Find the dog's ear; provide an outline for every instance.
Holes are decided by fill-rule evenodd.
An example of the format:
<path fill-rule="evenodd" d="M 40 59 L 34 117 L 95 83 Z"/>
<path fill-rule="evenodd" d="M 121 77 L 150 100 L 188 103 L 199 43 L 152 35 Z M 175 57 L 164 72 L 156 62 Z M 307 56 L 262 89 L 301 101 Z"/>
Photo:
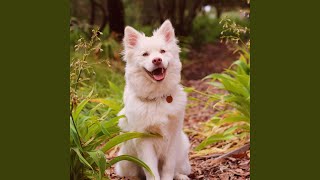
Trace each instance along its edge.
<path fill-rule="evenodd" d="M 127 48 L 134 48 L 137 44 L 138 40 L 141 35 L 140 33 L 133 28 L 129 26 L 128 25 L 125 29 L 123 42 L 126 49 Z"/>
<path fill-rule="evenodd" d="M 168 20 L 166 20 L 155 33 L 155 34 L 164 36 L 166 42 L 169 43 L 174 41 L 175 40 L 175 36 L 174 29 L 170 21 Z"/>

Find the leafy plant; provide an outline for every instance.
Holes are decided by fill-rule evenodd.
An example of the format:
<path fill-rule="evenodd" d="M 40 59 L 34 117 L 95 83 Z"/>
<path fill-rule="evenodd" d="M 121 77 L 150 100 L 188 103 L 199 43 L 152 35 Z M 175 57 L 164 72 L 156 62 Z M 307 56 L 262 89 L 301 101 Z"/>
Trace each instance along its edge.
<path fill-rule="evenodd" d="M 216 41 L 219 41 L 219 37 L 222 29 L 220 24 L 219 23 L 219 19 L 211 17 L 210 15 L 204 14 L 200 14 L 194 19 L 193 24 L 192 32 L 193 42 L 195 45 L 198 45 L 210 42 L 212 43 Z"/>
<path fill-rule="evenodd" d="M 240 18 L 239 12 L 233 11 L 224 13 L 222 17 L 218 18 L 213 15 L 212 12 L 208 13 L 198 14 L 196 18 L 193 20 L 191 37 L 195 46 L 207 43 L 212 43 L 217 42 L 222 39 L 227 40 L 232 38 L 239 37 L 237 40 L 244 39 L 249 39 L 248 34 L 250 22 L 247 18 Z M 242 31 L 239 34 L 238 31 Z"/>
<path fill-rule="evenodd" d="M 76 180 L 89 179 L 109 179 L 105 174 L 105 170 L 120 161 L 125 160 L 131 161 L 144 168 L 152 174 L 150 168 L 142 161 L 134 157 L 127 155 L 118 156 L 110 160 L 106 158 L 105 153 L 109 151 L 120 143 L 136 138 L 142 138 L 159 137 L 155 135 L 136 132 L 122 132 L 120 135 L 121 129 L 117 126 L 119 118 L 125 118 L 122 116 L 116 116 L 122 107 L 121 99 L 122 97 L 122 90 L 116 84 L 111 81 L 103 83 L 108 84 L 109 90 L 107 98 L 98 96 L 95 83 L 93 80 L 96 74 L 94 64 L 100 64 L 105 61 L 100 60 L 91 64 L 89 60 L 94 53 L 101 51 L 99 32 L 93 29 L 91 39 L 88 41 L 82 38 L 78 40 L 70 64 L 70 152 L 70 157 L 71 161 L 70 168 L 70 179 Z"/>
<path fill-rule="evenodd" d="M 212 74 L 204 78 L 210 80 L 208 83 L 211 85 L 223 90 L 227 91 L 227 94 L 217 94 L 210 97 L 209 101 L 217 101 L 214 107 L 220 107 L 220 112 L 212 118 L 208 124 L 212 126 L 226 126 L 227 123 L 232 125 L 222 133 L 213 133 L 198 145 L 195 150 L 200 150 L 211 144 L 215 143 L 222 140 L 228 140 L 233 139 L 237 137 L 244 137 L 250 134 L 250 129 L 250 54 L 243 48 L 240 59 L 234 62 L 229 69 L 225 70 L 225 72 L 220 74 Z"/>
<path fill-rule="evenodd" d="M 138 132 L 126 132 L 119 135 L 120 130 L 117 125 L 118 121 L 123 116 L 114 116 L 118 110 L 114 111 L 111 107 L 107 107 L 107 111 L 106 111 L 100 115 L 96 111 L 101 108 L 104 103 L 102 102 L 97 104 L 96 106 L 89 110 L 84 109 L 88 103 L 95 102 L 99 102 L 99 100 L 94 100 L 89 96 L 79 103 L 79 105 L 75 108 L 70 116 L 70 140 L 71 146 L 70 150 L 71 156 L 71 179 L 103 179 L 105 169 L 111 167 L 112 164 L 122 160 L 130 160 L 145 168 L 151 172 L 149 168 L 145 163 L 134 157 L 128 156 L 120 156 L 107 162 L 107 160 L 104 153 L 108 151 L 117 145 L 128 140 L 136 138 L 149 137 L 156 137 L 156 135 L 140 133 Z M 117 105 L 113 106 L 117 108 Z"/>
<path fill-rule="evenodd" d="M 219 23 L 224 25 L 221 34 L 221 39 L 226 41 L 226 43 L 231 42 L 237 44 L 241 43 L 241 46 L 237 47 L 241 57 L 233 63 L 230 67 L 220 74 L 218 73 L 212 74 L 204 78 L 206 80 L 210 80 L 208 84 L 222 90 L 226 91 L 228 93 L 216 94 L 206 94 L 202 92 L 197 92 L 208 96 L 208 102 L 218 101 L 214 104 L 214 108 L 218 109 L 220 112 L 213 116 L 210 121 L 206 123 L 207 126 L 212 128 L 211 134 L 194 149 L 197 150 L 202 150 L 207 146 L 223 140 L 231 140 L 237 138 L 249 137 L 250 133 L 250 39 L 246 42 L 241 38 L 245 35 L 249 35 L 250 29 L 239 25 L 230 19 L 224 19 Z M 220 131 L 215 130 L 218 128 Z"/>
<path fill-rule="evenodd" d="M 221 41 L 225 40 L 226 43 L 232 42 L 237 44 L 240 42 L 242 43 L 240 44 L 245 44 L 245 46 L 249 47 L 250 45 L 250 41 L 249 37 L 250 33 L 250 28 L 249 28 L 246 26 L 244 26 L 233 20 L 227 17 L 220 20 L 219 24 L 222 24 L 223 29 L 221 32 Z M 244 42 L 245 41 L 247 42 Z"/>

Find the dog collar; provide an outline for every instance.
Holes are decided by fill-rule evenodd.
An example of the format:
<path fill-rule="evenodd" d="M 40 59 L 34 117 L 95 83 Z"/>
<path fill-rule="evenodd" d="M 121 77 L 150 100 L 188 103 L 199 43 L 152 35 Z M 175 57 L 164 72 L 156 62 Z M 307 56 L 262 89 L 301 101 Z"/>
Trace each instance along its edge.
<path fill-rule="evenodd" d="M 164 99 L 168 102 L 166 103 L 171 103 L 173 101 L 173 97 L 171 95 L 165 96 L 167 95 L 163 96 L 159 98 L 155 98 L 149 99 L 151 98 L 138 97 L 141 101 L 146 102 L 154 102 L 160 99 Z"/>

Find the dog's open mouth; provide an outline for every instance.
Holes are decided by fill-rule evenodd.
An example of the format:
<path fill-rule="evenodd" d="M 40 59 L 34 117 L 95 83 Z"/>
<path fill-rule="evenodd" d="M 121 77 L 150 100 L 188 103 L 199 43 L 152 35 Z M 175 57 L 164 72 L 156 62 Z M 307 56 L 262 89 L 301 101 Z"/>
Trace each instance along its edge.
<path fill-rule="evenodd" d="M 161 67 L 159 68 L 158 68 L 152 71 L 151 72 L 145 69 L 149 76 L 155 80 L 158 81 L 162 81 L 165 77 L 166 73 L 166 69 L 162 67 Z"/>

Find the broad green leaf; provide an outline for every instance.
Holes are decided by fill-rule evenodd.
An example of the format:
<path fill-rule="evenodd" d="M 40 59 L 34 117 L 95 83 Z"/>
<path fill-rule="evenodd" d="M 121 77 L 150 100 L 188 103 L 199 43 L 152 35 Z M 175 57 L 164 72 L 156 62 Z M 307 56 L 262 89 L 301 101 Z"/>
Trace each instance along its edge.
<path fill-rule="evenodd" d="M 242 129 L 243 129 L 243 130 L 251 132 L 250 131 L 250 124 L 245 124 L 238 127 Z"/>
<path fill-rule="evenodd" d="M 111 139 L 100 149 L 101 151 L 106 152 L 115 146 L 123 142 L 136 138 L 141 138 L 158 137 L 162 137 L 158 135 L 144 133 L 134 132 L 128 132 L 119 135 Z"/>
<path fill-rule="evenodd" d="M 90 110 L 89 116 L 91 116 L 104 104 L 101 103 L 99 104 L 98 104 Z"/>
<path fill-rule="evenodd" d="M 114 158 L 110 161 L 108 162 L 107 167 L 108 168 L 109 168 L 116 163 L 120 161 L 125 160 L 133 162 L 141 167 L 145 168 L 150 174 L 154 176 L 153 172 L 152 171 L 147 164 L 144 163 L 144 162 L 133 156 L 127 155 L 120 155 L 122 156 L 118 156 Z"/>
<path fill-rule="evenodd" d="M 103 99 L 100 98 L 96 99 L 92 99 L 91 102 L 96 102 L 101 103 L 105 105 L 118 112 L 119 111 L 121 110 L 121 105 L 120 105 L 114 101 L 109 99 Z"/>
<path fill-rule="evenodd" d="M 92 117 L 88 116 L 81 116 L 81 118 L 78 118 L 77 123 L 76 121 L 77 126 L 84 125 L 85 125 L 85 122 Z"/>
<path fill-rule="evenodd" d="M 78 119 L 78 117 L 80 113 L 85 106 L 89 101 L 89 99 L 84 99 L 84 100 L 80 102 L 76 108 L 76 109 L 73 114 L 73 117 L 76 122 Z"/>
<path fill-rule="evenodd" d="M 250 72 L 248 65 L 242 60 L 239 60 L 235 61 L 232 65 L 232 66 L 235 65 L 242 70 L 247 74 L 249 74 L 249 70 Z"/>
<path fill-rule="evenodd" d="M 219 123 L 219 125 L 226 123 L 242 122 L 246 122 L 249 123 L 250 121 L 248 118 L 242 115 L 234 115 L 234 116 L 223 118 Z"/>
<path fill-rule="evenodd" d="M 188 99 L 192 101 L 202 101 L 200 99 L 195 97 L 189 96 Z"/>
<path fill-rule="evenodd" d="M 119 119 L 124 118 L 126 117 L 124 115 L 120 115 L 120 116 L 115 117 L 103 122 L 102 123 L 105 128 L 108 128 L 114 126 L 118 124 Z"/>
<path fill-rule="evenodd" d="M 87 166 L 93 170 L 92 165 L 91 167 L 90 163 L 87 162 L 87 161 L 82 155 L 79 149 L 77 148 L 71 148 L 75 153 L 76 151 L 77 156 L 78 154 L 79 159 L 83 164 Z"/>
<path fill-rule="evenodd" d="M 87 152 L 89 155 L 94 161 L 97 166 L 98 166 L 99 170 L 99 180 L 101 180 L 104 174 L 104 172 L 106 168 L 106 160 L 105 155 L 102 151 L 98 150 L 98 151 Z"/>
<path fill-rule="evenodd" d="M 88 132 L 88 126 L 86 124 L 82 124 L 77 126 L 78 127 L 78 131 L 80 136 L 82 139 L 82 141 L 84 136 L 85 138 Z"/>
<path fill-rule="evenodd" d="M 194 91 L 194 88 L 192 87 L 184 87 L 184 92 L 190 93 Z"/>
<path fill-rule="evenodd" d="M 120 132 L 120 128 L 116 125 L 118 125 L 118 122 L 120 118 L 124 118 L 126 116 L 122 115 L 120 116 L 118 116 L 101 122 L 101 129 L 103 133 L 109 137 L 113 135 L 111 134 L 118 133 Z"/>
<path fill-rule="evenodd" d="M 209 137 L 205 140 L 200 143 L 195 149 L 197 151 L 198 151 L 204 148 L 209 145 L 210 145 L 219 141 L 225 140 L 229 140 L 234 138 L 235 136 L 231 134 L 225 135 L 221 134 L 217 134 Z"/>
<path fill-rule="evenodd" d="M 224 135 L 233 134 L 238 128 L 239 130 L 239 126 L 235 126 L 233 127 L 232 127 L 226 130 L 223 134 Z"/>
<path fill-rule="evenodd" d="M 210 121 L 211 122 L 216 124 L 217 123 L 221 120 L 221 118 L 216 116 L 215 116 L 211 118 Z"/>
<path fill-rule="evenodd" d="M 82 149 L 81 142 L 79 138 L 79 134 L 77 132 L 76 127 L 75 127 L 73 122 L 70 116 L 70 134 L 73 140 L 73 141 L 80 150 L 82 151 Z"/>
<path fill-rule="evenodd" d="M 224 87 L 222 83 L 214 81 L 215 82 L 207 82 L 207 84 L 211 85 L 220 89 L 224 89 Z"/>

